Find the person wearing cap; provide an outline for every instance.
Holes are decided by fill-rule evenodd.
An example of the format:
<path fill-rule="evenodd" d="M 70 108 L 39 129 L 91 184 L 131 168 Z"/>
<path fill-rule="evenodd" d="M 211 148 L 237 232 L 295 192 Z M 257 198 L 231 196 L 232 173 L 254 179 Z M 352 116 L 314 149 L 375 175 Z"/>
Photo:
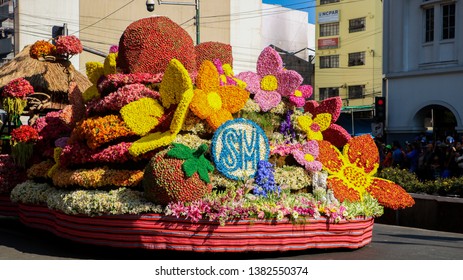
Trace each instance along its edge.
<path fill-rule="evenodd" d="M 388 145 L 385 146 L 385 156 L 383 162 L 382 160 L 381 166 L 384 168 L 391 167 L 392 165 L 392 146 L 388 144 Z"/>

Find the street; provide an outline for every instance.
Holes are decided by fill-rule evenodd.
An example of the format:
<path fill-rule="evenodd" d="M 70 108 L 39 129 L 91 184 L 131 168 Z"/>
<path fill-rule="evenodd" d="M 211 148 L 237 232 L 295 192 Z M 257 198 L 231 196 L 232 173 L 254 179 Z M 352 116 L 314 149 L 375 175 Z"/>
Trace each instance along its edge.
<path fill-rule="evenodd" d="M 232 259 L 236 260 L 253 259 L 322 260 L 463 260 L 463 234 L 426 230 L 414 228 L 402 227 L 380 224 L 375 224 L 372 242 L 365 247 L 355 250 L 324 249 L 286 252 L 260 253 L 201 253 L 166 251 L 157 251 L 134 249 L 123 249 L 94 246 L 72 242 L 55 236 L 45 231 L 29 228 L 23 225 L 17 218 L 5 217 L 0 217 L 0 260 L 59 260 L 63 259 L 80 260 L 169 260 L 182 259 L 186 260 L 211 259 Z"/>

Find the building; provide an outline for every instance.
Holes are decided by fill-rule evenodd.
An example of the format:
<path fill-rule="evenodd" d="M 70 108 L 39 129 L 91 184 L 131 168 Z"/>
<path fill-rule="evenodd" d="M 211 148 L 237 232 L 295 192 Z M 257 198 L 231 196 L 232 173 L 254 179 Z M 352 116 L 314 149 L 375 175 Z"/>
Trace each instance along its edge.
<path fill-rule="evenodd" d="M 14 56 L 13 48 L 14 44 L 14 29 L 13 18 L 14 20 L 13 11 L 13 2 L 11 1 L 0 0 L 0 65 L 2 65 Z"/>
<path fill-rule="evenodd" d="M 375 97 L 382 96 L 382 6 L 382 1 L 362 0 L 317 0 L 316 41 L 315 87 L 314 89 L 315 99 L 321 101 L 327 98 L 337 96 L 341 97 L 343 101 L 343 112 L 338 122 L 353 135 L 367 133 L 371 133 L 374 121 L 374 105 Z"/>
<path fill-rule="evenodd" d="M 384 47 L 383 62 L 384 82 L 383 86 L 387 112 L 386 123 L 385 127 L 388 141 L 409 141 L 421 134 L 427 134 L 429 140 L 444 141 L 447 136 L 460 136 L 463 132 L 463 30 L 461 23 L 463 19 L 463 1 L 451 0 L 436 0 L 428 1 L 420 0 L 398 1 L 384 0 Z"/>

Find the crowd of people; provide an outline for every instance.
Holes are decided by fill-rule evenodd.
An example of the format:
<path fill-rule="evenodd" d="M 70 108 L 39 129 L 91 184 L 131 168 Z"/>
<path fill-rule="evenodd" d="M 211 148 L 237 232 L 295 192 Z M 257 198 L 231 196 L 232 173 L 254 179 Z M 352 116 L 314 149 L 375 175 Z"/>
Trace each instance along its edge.
<path fill-rule="evenodd" d="M 444 140 L 432 141 L 428 141 L 425 136 L 415 138 L 412 142 L 406 141 L 403 146 L 398 141 L 394 141 L 390 144 L 382 143 L 381 141 L 377 141 L 378 148 L 380 153 L 380 168 L 393 167 L 410 170 L 409 171 L 416 174 L 419 179 L 424 180 L 432 180 L 438 178 L 443 178 L 463 176 L 463 137 L 457 142 L 452 136 L 447 136 Z"/>

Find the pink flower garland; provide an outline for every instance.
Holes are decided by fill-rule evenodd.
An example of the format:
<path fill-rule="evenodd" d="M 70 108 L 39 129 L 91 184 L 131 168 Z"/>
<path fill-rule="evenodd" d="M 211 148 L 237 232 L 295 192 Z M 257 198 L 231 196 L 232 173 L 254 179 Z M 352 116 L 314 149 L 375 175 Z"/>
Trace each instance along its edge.
<path fill-rule="evenodd" d="M 91 101 L 87 104 L 86 115 L 90 115 L 93 113 L 105 113 L 114 111 L 118 111 L 126 105 L 143 97 L 150 97 L 154 99 L 159 99 L 159 93 L 148 88 L 142 84 L 137 83 L 133 84 L 126 85 L 118 89 L 117 91 L 110 94 L 101 99 L 95 99 Z"/>

